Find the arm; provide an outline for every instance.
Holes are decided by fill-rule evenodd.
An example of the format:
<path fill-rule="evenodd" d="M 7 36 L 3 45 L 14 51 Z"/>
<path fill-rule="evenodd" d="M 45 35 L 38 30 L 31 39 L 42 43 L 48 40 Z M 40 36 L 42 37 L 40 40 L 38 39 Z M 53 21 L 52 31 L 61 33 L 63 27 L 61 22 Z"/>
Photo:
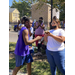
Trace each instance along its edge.
<path fill-rule="evenodd" d="M 22 29 L 18 26 L 20 25 L 17 25 L 17 29 L 20 30 Z"/>
<path fill-rule="evenodd" d="M 53 37 L 56 41 L 60 42 L 64 42 L 65 41 L 65 37 L 63 36 L 56 36 L 51 33 L 49 33 L 46 35 Z"/>
<path fill-rule="evenodd" d="M 36 24 L 34 24 L 34 28 L 37 29 L 39 26 L 40 25 L 36 26 Z"/>
<path fill-rule="evenodd" d="M 53 38 L 59 42 L 64 42 L 65 41 L 65 37 L 63 36 L 56 36 L 52 35 Z"/>
<path fill-rule="evenodd" d="M 47 36 L 48 37 L 45 33 L 44 37 L 44 41 L 47 42 L 48 42 Z"/>
<path fill-rule="evenodd" d="M 39 36 L 32 40 L 28 40 L 28 30 L 24 30 L 23 33 L 23 38 L 25 45 L 28 45 L 36 41 L 41 39 L 42 37 Z"/>
<path fill-rule="evenodd" d="M 22 29 L 19 27 L 20 21 L 18 21 L 17 29 L 20 30 Z"/>
<path fill-rule="evenodd" d="M 28 28 L 29 33 L 30 37 L 32 34 L 30 30 L 30 28 Z"/>
<path fill-rule="evenodd" d="M 43 26 L 40 25 L 40 26 L 43 30 L 45 26 L 43 23 Z"/>

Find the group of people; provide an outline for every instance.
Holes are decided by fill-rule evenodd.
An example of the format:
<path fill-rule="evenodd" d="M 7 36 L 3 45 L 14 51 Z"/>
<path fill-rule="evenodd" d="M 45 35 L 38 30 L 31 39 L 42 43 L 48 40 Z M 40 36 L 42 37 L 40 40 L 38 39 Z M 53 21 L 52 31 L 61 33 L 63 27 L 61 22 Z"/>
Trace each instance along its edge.
<path fill-rule="evenodd" d="M 41 17 L 40 16 L 39 21 L 34 23 L 34 24 L 33 26 L 33 21 L 28 19 L 29 18 L 23 17 L 21 20 L 21 24 L 19 20 L 18 25 L 18 27 L 17 27 L 19 30 L 18 39 L 15 49 L 14 53 L 15 53 L 16 66 L 13 71 L 13 74 L 11 75 L 16 75 L 17 73 L 23 65 L 25 63 L 27 63 L 27 67 L 28 75 L 31 75 L 31 62 L 33 62 L 33 59 L 31 55 L 32 51 L 32 43 L 35 42 L 36 42 L 36 46 L 38 47 L 38 52 L 39 50 L 39 46 L 38 41 L 41 40 L 45 42 L 46 44 L 46 53 L 48 61 L 50 65 L 51 73 L 52 75 L 56 75 L 56 67 L 58 67 L 58 68 L 61 72 L 63 75 L 65 75 L 65 50 L 64 46 L 65 36 L 65 31 L 63 29 L 59 28 L 59 23 L 60 21 L 56 18 L 54 17 L 51 24 L 52 25 L 52 29 L 48 31 L 43 32 L 45 31 L 44 30 L 45 26 L 43 22 L 43 18 Z M 34 27 L 35 29 L 35 37 L 36 38 L 32 39 Z"/>

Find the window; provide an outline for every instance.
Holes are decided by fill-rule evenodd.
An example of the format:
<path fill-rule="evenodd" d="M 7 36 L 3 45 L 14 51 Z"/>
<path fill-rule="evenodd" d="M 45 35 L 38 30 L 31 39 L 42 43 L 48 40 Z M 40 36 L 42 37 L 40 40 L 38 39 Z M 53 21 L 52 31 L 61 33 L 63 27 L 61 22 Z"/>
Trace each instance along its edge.
<path fill-rule="evenodd" d="M 18 16 L 17 13 L 13 13 L 13 16 L 16 17 Z"/>

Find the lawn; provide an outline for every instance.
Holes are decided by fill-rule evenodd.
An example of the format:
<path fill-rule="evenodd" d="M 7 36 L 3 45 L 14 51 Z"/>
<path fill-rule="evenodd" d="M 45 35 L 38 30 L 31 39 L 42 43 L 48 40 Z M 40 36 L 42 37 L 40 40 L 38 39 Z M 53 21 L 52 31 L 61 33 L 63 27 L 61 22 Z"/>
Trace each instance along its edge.
<path fill-rule="evenodd" d="M 16 42 L 9 42 L 9 51 L 14 51 L 15 50 Z"/>
<path fill-rule="evenodd" d="M 32 68 L 31 66 L 32 71 L 32 75 L 51 75 L 50 66 L 48 62 L 46 57 L 43 56 L 41 56 L 41 57 L 33 57 L 34 61 L 32 63 Z M 14 69 L 15 67 L 15 61 L 14 54 L 12 54 L 10 55 L 9 53 L 9 69 Z M 9 42 L 9 52 L 13 52 L 15 49 L 16 43 L 12 42 Z M 24 65 L 20 70 L 21 72 L 26 73 L 27 73 L 26 64 L 24 64 Z M 57 75 L 62 75 L 59 70 L 57 73 L 56 71 Z M 41 48 L 43 54 L 45 54 L 45 50 L 44 52 Z M 34 52 L 37 52 L 36 48 L 35 50 L 34 48 Z M 35 46 L 34 42 L 33 45 L 34 46 Z M 34 58 L 35 58 L 37 59 L 35 60 Z M 43 61 L 42 58 L 42 57 L 43 57 Z"/>

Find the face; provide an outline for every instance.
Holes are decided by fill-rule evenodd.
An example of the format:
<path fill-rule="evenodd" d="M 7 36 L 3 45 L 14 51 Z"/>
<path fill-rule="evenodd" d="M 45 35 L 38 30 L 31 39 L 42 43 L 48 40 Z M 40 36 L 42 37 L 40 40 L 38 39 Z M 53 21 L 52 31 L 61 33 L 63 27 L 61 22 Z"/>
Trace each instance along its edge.
<path fill-rule="evenodd" d="M 51 26 L 52 24 L 52 29 L 55 29 L 58 25 L 59 24 L 54 21 L 52 21 Z"/>
<path fill-rule="evenodd" d="M 41 20 L 42 22 L 42 19 L 38 19 Z"/>
<path fill-rule="evenodd" d="M 21 23 L 24 24 L 26 22 L 22 19 L 21 18 Z"/>
<path fill-rule="evenodd" d="M 30 21 L 29 25 L 30 23 L 30 27 L 32 27 L 32 23 L 34 22 Z"/>
<path fill-rule="evenodd" d="M 42 19 L 39 19 L 39 24 L 41 24 L 43 22 Z"/>
<path fill-rule="evenodd" d="M 30 21 L 26 21 L 25 24 L 28 29 L 30 27 L 29 22 Z"/>

